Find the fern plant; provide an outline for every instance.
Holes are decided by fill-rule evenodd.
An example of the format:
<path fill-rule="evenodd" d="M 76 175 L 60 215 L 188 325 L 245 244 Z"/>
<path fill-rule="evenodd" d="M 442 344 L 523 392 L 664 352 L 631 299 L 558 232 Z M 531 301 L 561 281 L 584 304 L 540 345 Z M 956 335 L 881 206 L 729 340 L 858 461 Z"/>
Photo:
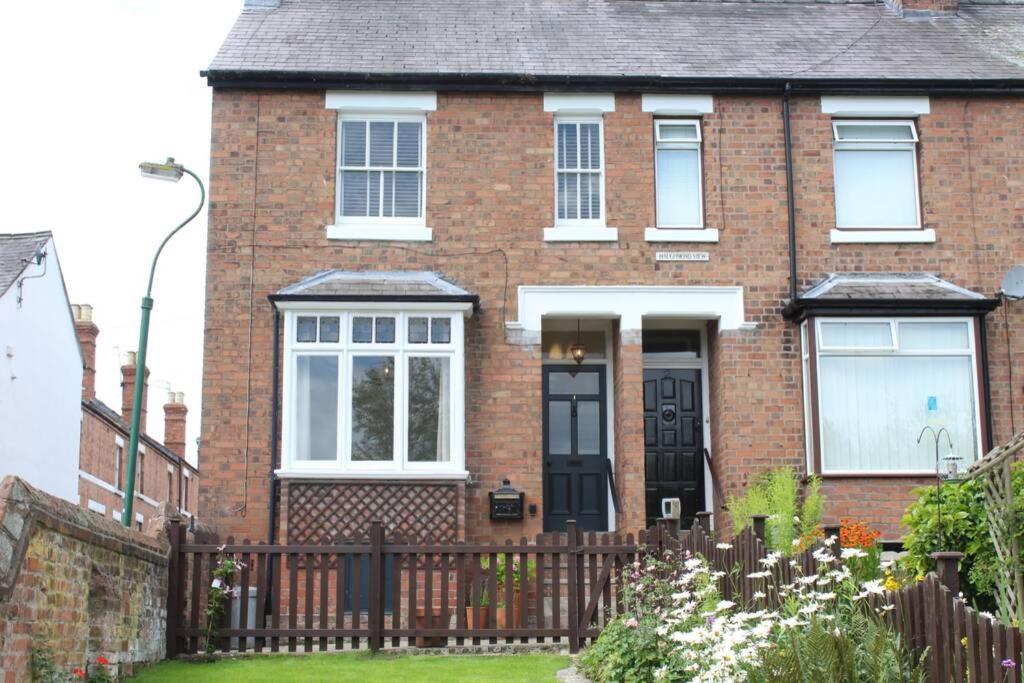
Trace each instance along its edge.
<path fill-rule="evenodd" d="M 820 535 L 820 525 L 824 504 L 824 496 L 821 492 L 821 480 L 812 476 L 802 487 L 799 475 L 793 468 L 783 467 L 764 473 L 749 486 L 742 496 L 730 496 L 727 505 L 734 530 L 738 532 L 751 524 L 754 515 L 767 515 L 766 531 L 768 547 L 788 556 L 803 549 L 809 542 Z"/>

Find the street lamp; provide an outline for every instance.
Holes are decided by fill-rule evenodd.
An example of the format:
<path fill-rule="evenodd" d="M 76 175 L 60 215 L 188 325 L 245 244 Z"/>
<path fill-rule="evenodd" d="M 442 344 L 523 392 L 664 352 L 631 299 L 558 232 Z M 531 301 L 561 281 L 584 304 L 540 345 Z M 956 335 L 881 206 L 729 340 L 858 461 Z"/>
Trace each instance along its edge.
<path fill-rule="evenodd" d="M 199 177 L 169 156 L 164 163 L 145 162 L 138 164 L 143 177 L 173 182 L 177 182 L 186 174 L 190 176 L 197 182 L 200 192 L 199 204 L 193 212 L 164 238 L 154 256 L 149 276 L 146 293 L 141 302 L 141 315 L 139 341 L 136 366 L 143 375 L 135 381 L 130 432 L 127 478 L 122 523 L 125 527 L 130 527 L 132 522 L 135 482 L 135 473 L 138 449 L 140 423 L 150 315 L 153 305 L 151 294 L 156 265 L 163 248 L 172 237 L 199 214 L 205 203 L 205 188 Z"/>

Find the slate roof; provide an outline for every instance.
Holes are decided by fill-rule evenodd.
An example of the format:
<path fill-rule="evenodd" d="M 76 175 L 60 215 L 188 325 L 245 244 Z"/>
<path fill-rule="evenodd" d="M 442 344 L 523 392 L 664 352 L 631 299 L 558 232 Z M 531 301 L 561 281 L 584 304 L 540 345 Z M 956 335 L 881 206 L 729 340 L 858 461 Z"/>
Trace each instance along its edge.
<path fill-rule="evenodd" d="M 364 271 L 360 272 L 327 270 L 280 290 L 270 298 L 275 300 L 329 298 L 337 300 L 371 300 L 375 299 L 404 300 L 426 299 L 476 302 L 478 297 L 446 280 L 437 273 L 421 271 Z"/>
<path fill-rule="evenodd" d="M 833 300 L 876 300 L 963 301 L 984 300 L 985 296 L 958 286 L 931 274 L 915 273 L 839 273 L 829 275 L 825 280 L 804 292 L 800 297 L 804 299 Z"/>
<path fill-rule="evenodd" d="M 33 255 L 51 239 L 52 233 L 48 231 L 40 232 L 16 234 L 0 234 L 0 295 L 4 294 L 16 281 L 28 264 Z"/>
<path fill-rule="evenodd" d="M 1019 0 L 962 2 L 956 16 L 909 12 L 902 18 L 883 4 L 852 0 L 739 2 L 687 0 L 282 0 L 279 8 L 247 7 L 241 14 L 206 73 L 212 84 L 255 76 L 331 81 L 331 76 L 361 75 L 368 80 L 385 75 L 450 76 L 467 79 L 488 74 L 514 76 L 527 88 L 532 78 L 561 77 L 680 79 L 770 79 L 965 80 L 1024 79 L 1024 4 Z"/>

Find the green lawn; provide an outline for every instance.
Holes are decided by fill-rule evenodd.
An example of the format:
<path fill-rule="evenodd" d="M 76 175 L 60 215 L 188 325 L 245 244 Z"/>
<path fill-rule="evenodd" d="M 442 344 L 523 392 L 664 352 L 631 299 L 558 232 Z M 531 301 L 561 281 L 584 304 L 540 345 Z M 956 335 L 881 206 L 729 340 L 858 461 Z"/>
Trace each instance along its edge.
<path fill-rule="evenodd" d="M 213 663 L 165 662 L 142 671 L 134 680 L 143 683 L 177 682 L 232 681 L 283 683 L 287 681 L 357 681 L 361 683 L 414 683 L 418 682 L 441 683 L 467 683 L 501 681 L 505 683 L 532 683 L 538 681 L 553 681 L 555 672 L 568 666 L 569 657 L 554 655 L 471 655 L 448 656 L 426 655 L 371 655 L 367 653 L 293 655 L 260 655 L 237 659 L 221 660 Z"/>

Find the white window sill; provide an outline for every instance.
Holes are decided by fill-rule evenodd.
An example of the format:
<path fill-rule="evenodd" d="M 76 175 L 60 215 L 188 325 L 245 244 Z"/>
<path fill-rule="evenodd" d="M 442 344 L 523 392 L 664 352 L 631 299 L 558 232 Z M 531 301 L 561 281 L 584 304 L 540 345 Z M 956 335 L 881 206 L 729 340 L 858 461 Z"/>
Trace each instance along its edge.
<path fill-rule="evenodd" d="M 595 241 L 610 242 L 618 241 L 618 229 L 613 227 L 551 227 L 544 229 L 544 241 L 586 241 L 591 242 Z"/>
<path fill-rule="evenodd" d="M 274 474 L 281 479 L 319 479 L 342 480 L 449 480 L 458 481 L 468 479 L 469 473 L 464 470 L 414 471 L 343 471 L 335 469 L 301 470 L 293 470 L 277 469 Z"/>
<path fill-rule="evenodd" d="M 866 470 L 862 471 L 826 471 L 816 474 L 823 478 L 933 478 L 937 476 L 934 470 L 914 471 L 895 471 L 873 470 Z"/>
<path fill-rule="evenodd" d="M 366 224 L 336 224 L 325 226 L 327 239 L 351 240 L 432 241 L 432 229 L 428 227 L 415 226 L 380 225 Z"/>
<path fill-rule="evenodd" d="M 645 231 L 645 241 L 652 242 L 678 242 L 701 243 L 719 243 L 719 233 L 718 229 L 668 228 L 647 227 Z"/>
<path fill-rule="evenodd" d="M 833 229 L 830 233 L 831 243 L 836 244 L 852 243 L 863 244 L 908 243 L 934 243 L 936 238 L 934 229 L 877 230 L 857 229 Z"/>

